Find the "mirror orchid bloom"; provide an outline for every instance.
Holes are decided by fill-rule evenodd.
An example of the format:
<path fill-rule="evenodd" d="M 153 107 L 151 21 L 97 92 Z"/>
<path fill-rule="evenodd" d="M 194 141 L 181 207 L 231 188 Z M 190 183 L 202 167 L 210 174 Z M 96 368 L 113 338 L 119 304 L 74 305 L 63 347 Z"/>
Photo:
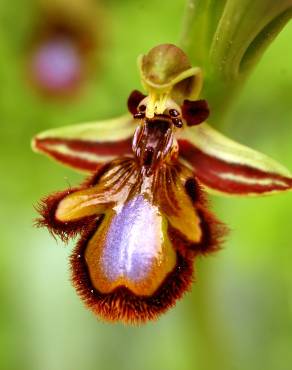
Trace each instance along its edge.
<path fill-rule="evenodd" d="M 214 252 L 219 249 L 227 229 L 210 211 L 204 194 L 209 191 L 218 194 L 236 196 L 254 196 L 289 190 L 292 186 L 292 176 L 286 168 L 264 155 L 231 140 L 219 133 L 206 122 L 209 115 L 208 102 L 199 98 L 202 85 L 202 72 L 200 68 L 191 66 L 185 53 L 175 45 L 163 44 L 152 49 L 138 60 L 142 84 L 147 94 L 134 90 L 127 101 L 130 114 L 114 119 L 49 130 L 38 135 L 33 140 L 33 149 L 75 169 L 89 173 L 90 177 L 82 185 L 53 194 L 43 199 L 39 207 L 40 217 L 38 224 L 47 228 L 65 241 L 76 236 L 80 237 L 71 258 L 72 281 L 78 293 L 87 306 L 99 317 L 108 321 L 119 321 L 136 324 L 155 319 L 175 304 L 191 287 L 194 276 L 193 264 L 196 257 Z"/>

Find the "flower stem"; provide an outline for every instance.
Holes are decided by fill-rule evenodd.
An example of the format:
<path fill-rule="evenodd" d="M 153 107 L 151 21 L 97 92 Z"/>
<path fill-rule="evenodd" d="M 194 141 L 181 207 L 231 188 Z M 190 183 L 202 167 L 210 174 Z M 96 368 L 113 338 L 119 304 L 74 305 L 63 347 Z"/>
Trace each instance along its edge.
<path fill-rule="evenodd" d="M 292 14 L 292 0 L 284 0 L 280 1 L 268 0 L 188 0 L 184 17 L 180 45 L 188 55 L 192 63 L 202 68 L 205 76 L 205 82 L 201 96 L 209 102 L 211 109 L 213 121 L 221 121 L 240 92 L 246 80 L 268 47 L 291 18 Z"/>
<path fill-rule="evenodd" d="M 234 362 L 235 350 L 230 333 L 216 305 L 216 298 L 211 295 L 214 293 L 214 272 L 212 268 L 206 261 L 202 261 L 199 265 L 200 275 L 200 283 L 195 286 L 191 294 L 186 318 L 187 322 L 187 328 L 188 336 L 186 340 L 188 354 L 189 368 L 216 370 L 221 369 L 230 370 L 234 370 Z"/>

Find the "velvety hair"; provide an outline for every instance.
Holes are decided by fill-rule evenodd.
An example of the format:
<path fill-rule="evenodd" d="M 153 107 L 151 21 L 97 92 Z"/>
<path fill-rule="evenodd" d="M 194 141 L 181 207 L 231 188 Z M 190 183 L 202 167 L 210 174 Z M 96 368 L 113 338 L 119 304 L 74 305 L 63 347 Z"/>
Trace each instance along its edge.
<path fill-rule="evenodd" d="M 137 324 L 156 319 L 161 314 L 174 305 L 191 287 L 194 276 L 193 262 L 198 255 L 205 255 L 217 251 L 227 230 L 225 226 L 208 211 L 208 203 L 195 177 L 190 177 L 185 180 L 183 191 L 185 191 L 191 201 L 199 219 L 202 236 L 200 242 L 196 243 L 191 242 L 173 225 L 168 221 L 167 234 L 176 254 L 176 263 L 173 269 L 166 276 L 154 293 L 148 296 L 137 295 L 125 286 L 119 286 L 107 293 L 102 293 L 93 286 L 85 257 L 85 252 L 89 242 L 100 226 L 104 217 L 103 215 L 94 215 L 81 218 L 77 220 L 63 222 L 56 219 L 55 215 L 59 203 L 67 196 L 77 191 L 89 188 L 96 185 L 105 173 L 115 166 L 119 166 L 126 171 L 132 168 L 134 159 L 124 158 L 105 164 L 79 187 L 66 190 L 62 192 L 58 192 L 43 199 L 37 208 L 42 218 L 37 220 L 37 226 L 46 226 L 52 234 L 60 237 L 65 241 L 80 234 L 79 241 L 70 259 L 73 284 L 85 305 L 99 317 L 107 321 L 121 321 L 125 323 Z M 159 196 L 156 201 L 164 206 L 170 214 L 173 210 L 165 206 L 167 198 L 162 197 L 163 193 Z M 176 198 L 173 193 L 172 206 L 178 208 L 179 204 L 175 203 Z M 177 176 L 180 176 L 180 166 L 177 162 Z M 162 188 L 163 183 L 159 184 Z M 171 195 L 171 187 L 169 189 Z"/>
<path fill-rule="evenodd" d="M 150 296 L 140 296 L 133 294 L 130 290 L 125 287 L 119 287 L 109 293 L 102 293 L 96 290 L 92 285 L 84 256 L 84 253 L 89 240 L 96 231 L 97 225 L 94 225 L 91 229 L 86 231 L 82 236 L 77 245 L 70 259 L 71 265 L 72 281 L 79 295 L 89 309 L 94 312 L 97 316 L 106 321 L 121 321 L 125 323 L 138 324 L 157 319 L 159 315 L 166 311 L 171 307 L 175 305 L 176 301 L 183 296 L 186 291 L 190 290 L 193 279 L 193 261 L 195 254 L 191 251 L 183 256 L 177 250 L 177 262 L 175 268 L 168 275 L 155 293 Z"/>
<path fill-rule="evenodd" d="M 89 241 L 97 230 L 102 220 L 102 218 L 85 231 L 83 233 L 70 259 L 71 265 L 72 281 L 79 295 L 87 307 L 97 315 L 106 321 L 121 321 L 125 323 L 138 324 L 157 319 L 159 315 L 163 313 L 175 305 L 176 301 L 182 297 L 186 292 L 190 290 L 194 277 L 194 270 L 193 265 L 196 256 L 209 254 L 218 250 L 223 237 L 227 233 L 227 228 L 203 207 L 206 202 L 195 179 L 193 185 L 196 189 L 196 198 L 194 204 L 197 208 L 198 214 L 201 220 L 202 234 L 202 239 L 198 244 L 188 242 L 179 231 L 173 226 L 169 224 L 168 229 L 168 235 L 176 250 L 177 258 L 176 266 L 168 275 L 154 294 L 150 296 L 138 296 L 125 287 L 119 287 L 109 293 L 102 293 L 95 289 L 91 281 L 84 255 Z M 194 197 L 190 195 L 191 199 Z"/>

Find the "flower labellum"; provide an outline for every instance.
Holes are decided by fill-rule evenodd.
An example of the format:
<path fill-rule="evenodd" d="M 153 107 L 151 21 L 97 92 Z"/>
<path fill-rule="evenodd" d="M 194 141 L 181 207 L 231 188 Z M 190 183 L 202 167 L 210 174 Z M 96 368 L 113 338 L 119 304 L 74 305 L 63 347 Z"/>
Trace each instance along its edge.
<path fill-rule="evenodd" d="M 208 209 L 204 192 L 209 190 L 228 195 L 257 195 L 292 189 L 292 178 L 289 171 L 268 157 L 227 139 L 205 123 L 210 112 L 206 101 L 198 99 L 202 85 L 201 70 L 190 66 L 184 52 L 172 44 L 163 44 L 154 48 L 145 56 L 139 58 L 141 78 L 147 94 L 135 90 L 129 95 L 128 108 L 131 114 L 117 119 L 50 130 L 36 136 L 33 141 L 33 149 L 76 169 L 91 173 L 90 178 L 80 186 L 50 195 L 39 206 L 40 217 L 38 224 L 47 228 L 65 241 L 78 235 L 79 240 L 71 257 L 72 281 L 78 293 L 88 307 L 99 317 L 108 321 L 121 321 L 127 323 L 142 323 L 156 318 L 175 304 L 191 286 L 194 276 L 193 264 L 196 257 L 217 251 L 227 229 Z"/>

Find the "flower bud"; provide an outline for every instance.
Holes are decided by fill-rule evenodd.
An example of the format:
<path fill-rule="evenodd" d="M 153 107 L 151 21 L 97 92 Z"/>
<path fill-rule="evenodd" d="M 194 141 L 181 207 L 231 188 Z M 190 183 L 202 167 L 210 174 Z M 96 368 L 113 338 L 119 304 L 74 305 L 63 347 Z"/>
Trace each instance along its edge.
<path fill-rule="evenodd" d="M 180 105 L 184 99 L 196 100 L 201 90 L 202 84 L 202 73 L 200 68 L 196 67 L 192 67 L 185 53 L 179 48 L 171 44 L 162 44 L 151 49 L 147 55 L 140 56 L 138 60 L 142 83 L 150 96 L 152 94 L 156 96 L 166 95 L 174 100 Z"/>

